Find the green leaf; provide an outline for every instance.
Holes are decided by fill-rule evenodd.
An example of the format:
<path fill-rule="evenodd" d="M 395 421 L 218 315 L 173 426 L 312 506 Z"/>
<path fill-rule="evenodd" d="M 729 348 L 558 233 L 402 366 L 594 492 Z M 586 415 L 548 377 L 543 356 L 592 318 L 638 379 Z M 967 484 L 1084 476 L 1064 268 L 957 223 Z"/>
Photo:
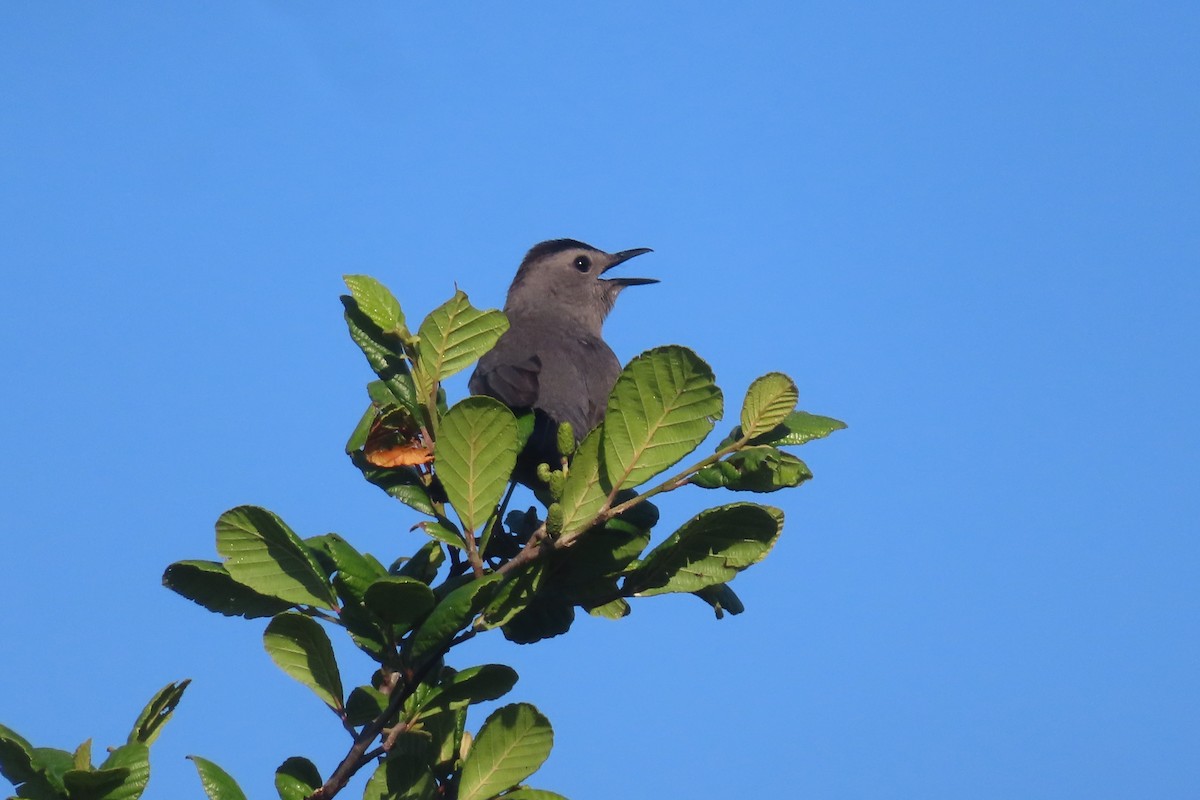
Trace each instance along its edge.
<path fill-rule="evenodd" d="M 465 542 L 462 536 L 453 528 L 452 524 L 443 524 L 439 522 L 425 521 L 417 524 L 417 528 L 434 539 L 450 546 L 460 549 L 465 549 Z"/>
<path fill-rule="evenodd" d="M 322 701 L 336 711 L 343 709 L 343 690 L 339 671 L 328 635 L 320 625 L 310 617 L 292 612 L 286 612 L 275 616 L 264 631 L 264 645 L 271 658 L 285 673 L 314 691 Z"/>
<path fill-rule="evenodd" d="M 550 791 L 534 789 L 526 787 L 523 787 L 507 793 L 503 795 L 503 800 L 568 800 L 564 796 Z"/>
<path fill-rule="evenodd" d="M 497 699 L 510 691 L 518 680 L 517 672 L 507 665 L 493 664 L 486 664 L 461 670 L 443 681 L 429 696 L 422 705 L 421 717 L 447 710 L 456 710 L 470 705 Z"/>
<path fill-rule="evenodd" d="M 426 393 L 435 382 L 443 380 L 468 366 L 492 348 L 500 336 L 509 327 L 507 319 L 502 312 L 495 310 L 482 311 L 472 306 L 466 294 L 457 289 L 452 298 L 429 314 L 419 327 L 418 364 Z"/>
<path fill-rule="evenodd" d="M 546 570 L 546 559 L 542 558 L 527 564 L 508 576 L 495 597 L 483 612 L 483 626 L 490 629 L 504 625 L 531 602 L 536 594 Z"/>
<path fill-rule="evenodd" d="M 0 725 L 0 774 L 14 786 L 37 779 L 42 771 L 36 765 L 32 746 L 21 736 L 6 726 Z"/>
<path fill-rule="evenodd" d="M 624 368 L 612 391 L 604 420 L 603 463 L 609 484 L 619 488 L 637 486 L 675 463 L 695 449 L 711 430 L 715 420 L 721 416 L 723 408 L 722 394 L 715 384 L 711 370 L 695 353 L 678 345 L 650 350 L 634 359 Z"/>
<path fill-rule="evenodd" d="M 113 797 L 112 792 L 121 787 L 130 774 L 130 769 L 122 767 L 106 769 L 76 769 L 66 772 L 63 777 L 64 784 L 71 800 L 99 800 Z"/>
<path fill-rule="evenodd" d="M 197 768 L 203 788 L 209 800 L 246 800 L 246 796 L 230 775 L 214 763 L 198 756 L 187 756 L 193 761 Z"/>
<path fill-rule="evenodd" d="M 323 785 L 323 781 L 316 766 L 306 758 L 300 757 L 290 757 L 284 761 L 276 771 L 275 776 L 275 785 L 281 800 L 303 800 Z"/>
<path fill-rule="evenodd" d="M 73 763 L 76 770 L 89 771 L 93 769 L 91 760 L 92 740 L 90 738 L 78 746 L 73 755 Z"/>
<path fill-rule="evenodd" d="M 418 549 L 412 557 L 398 560 L 388 571 L 392 574 L 414 578 L 428 585 L 436 579 L 438 570 L 445 560 L 445 555 L 439 544 L 435 541 L 430 541 Z"/>
<path fill-rule="evenodd" d="M 631 608 L 628 602 L 623 598 L 616 598 L 616 599 L 600 605 L 591 607 L 587 609 L 589 614 L 595 616 L 615 620 L 628 616 L 631 612 Z"/>
<path fill-rule="evenodd" d="M 553 743 L 553 733 L 549 721 L 533 705 L 522 703 L 503 706 L 489 716 L 476 738 L 463 766 L 459 786 L 458 800 L 485 800 L 508 788 L 515 786 L 535 772 L 548 757 Z"/>
<path fill-rule="evenodd" d="M 345 446 L 345 453 L 351 454 L 362 449 L 365 445 L 377 415 L 377 411 L 374 405 L 369 405 L 354 428 Z"/>
<path fill-rule="evenodd" d="M 66 751 L 55 748 L 43 747 L 37 747 L 32 750 L 34 758 L 34 765 L 39 771 L 59 793 L 65 792 L 63 780 L 65 773 L 74 768 L 73 755 Z"/>
<path fill-rule="evenodd" d="M 341 536 L 335 533 L 329 533 L 304 540 L 306 545 L 317 555 L 318 560 L 324 557 L 345 586 L 351 596 L 357 600 L 361 600 L 367 589 L 375 580 L 386 575 L 386 571 L 379 562 L 370 556 L 361 554 Z"/>
<path fill-rule="evenodd" d="M 360 348 L 372 369 L 380 379 L 386 383 L 392 394 L 414 417 L 420 419 L 422 405 L 418 400 L 414 382 L 404 355 L 404 342 L 399 334 L 384 331 L 361 310 L 354 298 L 343 295 L 344 316 L 351 338 Z"/>
<path fill-rule="evenodd" d="M 262 508 L 251 506 L 240 506 L 223 513 L 216 524 L 218 553 L 226 559 L 226 568 L 233 580 L 263 594 L 298 605 L 307 605 L 330 609 L 335 605 L 332 587 L 304 543 L 278 516 Z"/>
<path fill-rule="evenodd" d="M 568 632 L 575 618 L 575 613 L 572 601 L 564 593 L 543 591 L 502 627 L 502 632 L 506 639 L 517 644 L 530 644 Z"/>
<path fill-rule="evenodd" d="M 472 620 L 495 595 L 504 576 L 498 573 L 491 573 L 484 578 L 470 581 L 451 592 L 445 597 L 412 635 L 410 648 L 410 659 L 414 666 L 418 666 L 428 658 L 435 655 L 460 631 L 469 625 Z"/>
<path fill-rule="evenodd" d="M 436 604 L 436 598 L 432 590 L 422 582 L 412 577 L 386 576 L 374 581 L 366 591 L 365 602 L 368 609 L 385 622 L 395 627 L 401 635 L 427 616 Z"/>
<path fill-rule="evenodd" d="M 391 292 L 381 283 L 373 277 L 365 275 L 344 275 L 343 279 L 361 311 L 384 332 L 403 335 L 407 333 L 404 316 L 399 303 Z"/>
<path fill-rule="evenodd" d="M 755 446 L 742 449 L 731 454 L 721 461 L 702 469 L 691 478 L 690 482 L 705 489 L 724 488 L 736 491 L 748 491 L 764 493 L 797 486 L 813 477 L 805 463 L 791 454 L 779 450 L 773 446 Z"/>
<path fill-rule="evenodd" d="M 140 742 L 132 742 L 113 749 L 105 760 L 100 766 L 100 770 L 125 771 L 126 775 L 120 783 L 97 796 L 97 800 L 137 800 L 143 793 L 148 783 L 150 774 L 149 751 L 148 745 Z"/>
<path fill-rule="evenodd" d="M 346 702 L 346 709 L 347 721 L 352 725 L 361 725 L 369 723 L 376 718 L 386 709 L 389 697 L 371 686 L 363 685 L 352 690 Z"/>
<path fill-rule="evenodd" d="M 439 426 L 435 448 L 435 469 L 444 487 L 447 496 L 457 512 L 465 530 L 473 531 L 479 528 L 490 516 L 505 490 L 515 464 L 518 446 L 516 421 L 509 409 L 493 398 L 481 396 L 467 398 L 454 406 L 443 416 Z"/>
<path fill-rule="evenodd" d="M 747 503 L 736 503 L 706 510 L 694 517 L 649 553 L 639 566 L 626 578 L 625 591 L 644 596 L 673 592 L 693 592 L 731 580 L 737 573 L 764 558 L 776 541 L 782 529 L 783 514 L 779 509 Z"/>
<path fill-rule="evenodd" d="M 741 414 L 741 426 L 745 434 L 753 437 L 769 431 L 784 421 L 793 411 L 798 400 L 798 390 L 792 379 L 783 373 L 771 372 L 758 378 L 752 383 L 747 392 Z"/>
<path fill-rule="evenodd" d="M 351 461 L 362 473 L 366 480 L 417 511 L 430 516 L 435 516 L 435 511 L 427 490 L 421 480 L 421 474 L 415 467 L 409 466 L 390 468 L 379 467 L 371 464 L 361 452 L 351 453 Z"/>
<path fill-rule="evenodd" d="M 190 678 L 177 683 L 173 682 L 164 687 L 152 698 L 139 715 L 127 740 L 130 743 L 139 742 L 150 746 L 157 738 L 163 725 L 169 720 L 182 697 L 185 690 L 190 683 Z"/>
<path fill-rule="evenodd" d="M 363 795 L 363 800 L 433 800 L 436 796 L 436 782 L 430 769 L 423 759 L 410 752 L 404 752 L 403 740 L 415 738 L 410 734 L 403 734 L 397 741 L 398 746 L 393 748 L 394 752 L 379 765 L 368 782 Z"/>
<path fill-rule="evenodd" d="M 561 537 L 570 540 L 591 526 L 597 515 L 604 507 L 611 492 L 611 485 L 601 466 L 601 443 L 604 437 L 604 428 L 603 424 L 587 434 L 576 450 L 570 469 L 563 486 L 562 496 L 559 502 L 563 515 L 562 520 Z"/>
<path fill-rule="evenodd" d="M 835 431 L 847 428 L 845 423 L 830 417 L 815 415 L 802 411 L 794 411 L 782 422 L 769 430 L 756 436 L 749 441 L 749 445 L 795 446 L 804 444 L 809 441 L 826 437 Z M 716 448 L 721 449 L 742 438 L 742 428 L 739 424 Z"/>
<path fill-rule="evenodd" d="M 167 568 L 162 579 L 164 586 L 208 610 L 228 616 L 242 616 L 248 619 L 271 616 L 290 607 L 292 603 L 261 594 L 235 581 L 221 562 L 202 560 L 188 560 L 174 563 Z"/>
<path fill-rule="evenodd" d="M 693 593 L 713 608 L 717 619 L 722 619 L 726 612 L 732 615 L 741 614 L 745 609 L 740 599 L 727 584 L 716 584 L 704 588 Z"/>

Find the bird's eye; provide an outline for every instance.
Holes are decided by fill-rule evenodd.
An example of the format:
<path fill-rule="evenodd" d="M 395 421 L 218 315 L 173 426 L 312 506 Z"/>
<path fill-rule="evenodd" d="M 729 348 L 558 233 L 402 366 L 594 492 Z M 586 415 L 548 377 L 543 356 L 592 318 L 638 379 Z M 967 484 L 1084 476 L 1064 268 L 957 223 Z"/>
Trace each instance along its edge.
<path fill-rule="evenodd" d="M 590 270 L 591 262 L 587 256 L 579 256 L 574 260 L 573 265 L 576 269 L 582 273 L 586 273 Z"/>

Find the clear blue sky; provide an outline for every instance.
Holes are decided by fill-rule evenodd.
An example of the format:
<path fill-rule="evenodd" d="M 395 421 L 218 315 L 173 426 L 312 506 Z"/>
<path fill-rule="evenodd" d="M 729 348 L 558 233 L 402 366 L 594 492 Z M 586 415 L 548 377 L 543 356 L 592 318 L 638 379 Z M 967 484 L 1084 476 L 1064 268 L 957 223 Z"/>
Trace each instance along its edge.
<path fill-rule="evenodd" d="M 40 745 L 118 744 L 144 700 L 172 679 L 195 680 L 155 750 L 149 797 L 201 797 L 188 752 L 222 763 L 255 798 L 273 797 L 272 771 L 287 755 L 306 754 L 328 774 L 348 742 L 332 716 L 261 651 L 261 623 L 215 617 L 159 587 L 161 571 L 173 559 L 214 557 L 212 524 L 223 509 L 248 501 L 272 508 L 305 536 L 334 530 L 384 558 L 413 550 L 412 514 L 357 477 L 340 450 L 362 407 L 368 368 L 345 334 L 338 300 L 343 272 L 371 272 L 396 289 L 411 316 L 420 316 L 462 286 L 481 307 L 497 306 L 524 249 L 542 239 L 570 235 L 606 249 L 654 247 L 636 269 L 663 282 L 625 294 L 606 330 L 622 360 L 659 343 L 685 343 L 708 359 L 734 407 L 753 376 L 780 369 L 798 379 L 804 408 L 848 420 L 850 430 L 804 448 L 817 479 L 782 498 L 788 527 L 772 557 L 735 581 L 748 612 L 718 623 L 693 597 L 654 598 L 621 623 L 582 618 L 570 636 L 522 649 L 494 637 L 463 649 L 457 664 L 509 661 L 523 676 L 510 698 L 537 703 L 557 729 L 556 750 L 534 783 L 580 800 L 689 797 L 928 798 L 1194 797 L 1200 790 L 1200 508 L 1197 498 L 1200 204 L 1200 7 L 1194 3 L 812 4 L 777 2 L 358 4 L 352 9 L 311 2 L 48 4 L 29 1 L 0 6 L 0 258 L 7 293 L 0 321 L 4 642 L 0 666 L 0 720 Z M 714 495 L 697 491 L 666 507 L 665 532 Z M 347 683 L 370 664 L 346 652 Z"/>

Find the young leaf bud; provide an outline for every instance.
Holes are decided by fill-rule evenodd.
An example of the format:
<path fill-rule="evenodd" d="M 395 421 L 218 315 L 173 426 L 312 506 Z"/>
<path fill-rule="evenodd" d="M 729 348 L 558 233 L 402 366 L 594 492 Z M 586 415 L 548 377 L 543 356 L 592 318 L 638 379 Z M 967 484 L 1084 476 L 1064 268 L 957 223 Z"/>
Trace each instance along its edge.
<path fill-rule="evenodd" d="M 557 448 L 564 458 L 568 458 L 574 453 L 576 446 L 576 440 L 572 425 L 568 422 L 564 422 L 559 425 L 557 432 Z"/>
<path fill-rule="evenodd" d="M 563 521 L 563 510 L 560 503 L 555 502 L 550 505 L 547 510 L 546 529 L 550 535 L 555 536 L 561 532 Z"/>

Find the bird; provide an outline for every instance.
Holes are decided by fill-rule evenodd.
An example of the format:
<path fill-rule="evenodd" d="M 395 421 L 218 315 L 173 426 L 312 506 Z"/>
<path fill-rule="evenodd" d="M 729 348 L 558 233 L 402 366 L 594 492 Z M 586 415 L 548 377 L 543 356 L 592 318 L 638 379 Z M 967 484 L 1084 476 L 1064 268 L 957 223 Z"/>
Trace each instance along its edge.
<path fill-rule="evenodd" d="M 602 337 L 602 327 L 619 294 L 627 287 L 658 283 L 657 278 L 603 277 L 613 268 L 637 256 L 652 252 L 651 248 L 637 248 L 608 253 L 577 240 L 564 238 L 541 242 L 530 249 L 522 261 L 508 291 L 504 308 L 510 326 L 479 361 L 467 385 L 472 394 L 491 396 L 519 413 L 534 411 L 534 430 L 520 454 L 514 474 L 518 481 L 533 487 L 538 464 L 547 463 L 554 469 L 561 461 L 556 438 L 561 423 L 570 423 L 577 443 L 603 420 L 608 398 L 621 371 L 620 361 Z"/>

